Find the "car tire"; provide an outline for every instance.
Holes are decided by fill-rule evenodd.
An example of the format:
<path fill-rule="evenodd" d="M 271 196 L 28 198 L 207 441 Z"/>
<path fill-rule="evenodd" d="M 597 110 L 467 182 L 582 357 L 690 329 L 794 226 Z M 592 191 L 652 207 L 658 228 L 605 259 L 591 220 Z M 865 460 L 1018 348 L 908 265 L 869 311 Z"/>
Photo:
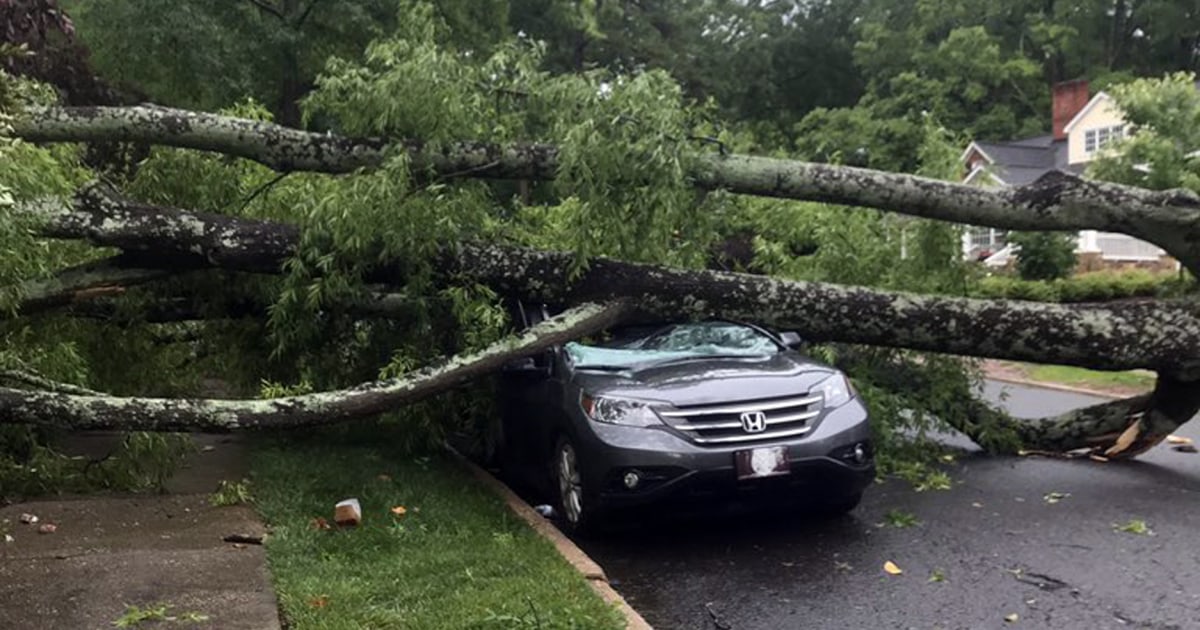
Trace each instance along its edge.
<path fill-rule="evenodd" d="M 828 496 L 819 501 L 816 507 L 816 512 L 819 517 L 826 518 L 836 518 L 847 514 L 853 511 L 860 503 L 864 494 L 861 490 L 847 494 Z"/>
<path fill-rule="evenodd" d="M 564 435 L 558 438 L 550 458 L 550 468 L 552 483 L 552 489 L 555 494 L 555 506 L 560 517 L 561 528 L 569 533 L 578 534 L 593 531 L 599 519 L 593 507 L 593 494 L 591 489 L 585 485 L 577 449 L 573 441 Z"/>

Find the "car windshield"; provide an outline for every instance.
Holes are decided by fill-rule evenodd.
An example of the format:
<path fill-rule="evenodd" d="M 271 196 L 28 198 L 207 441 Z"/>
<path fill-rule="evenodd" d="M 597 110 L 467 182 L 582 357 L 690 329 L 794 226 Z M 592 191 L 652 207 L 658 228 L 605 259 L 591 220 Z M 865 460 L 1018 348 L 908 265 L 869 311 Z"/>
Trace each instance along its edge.
<path fill-rule="evenodd" d="M 771 338 L 756 328 L 731 322 L 711 321 L 651 326 L 627 327 L 611 330 L 606 341 L 591 344 L 569 343 L 565 347 L 575 367 L 583 369 L 622 369 L 700 357 L 727 356 L 739 357 L 762 356 L 778 353 L 782 348 Z"/>

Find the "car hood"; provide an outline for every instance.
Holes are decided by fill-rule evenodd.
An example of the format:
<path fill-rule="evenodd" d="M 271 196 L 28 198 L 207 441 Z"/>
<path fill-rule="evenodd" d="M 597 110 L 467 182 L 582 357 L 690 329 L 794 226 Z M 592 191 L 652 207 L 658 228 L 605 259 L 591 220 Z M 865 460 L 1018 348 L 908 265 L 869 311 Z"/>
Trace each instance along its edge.
<path fill-rule="evenodd" d="M 832 368 L 789 352 L 763 357 L 729 357 L 695 358 L 620 372 L 577 370 L 573 379 L 583 390 L 594 395 L 606 395 L 664 402 L 679 406 L 700 405 L 754 400 L 806 394 L 814 385 L 835 372 Z"/>

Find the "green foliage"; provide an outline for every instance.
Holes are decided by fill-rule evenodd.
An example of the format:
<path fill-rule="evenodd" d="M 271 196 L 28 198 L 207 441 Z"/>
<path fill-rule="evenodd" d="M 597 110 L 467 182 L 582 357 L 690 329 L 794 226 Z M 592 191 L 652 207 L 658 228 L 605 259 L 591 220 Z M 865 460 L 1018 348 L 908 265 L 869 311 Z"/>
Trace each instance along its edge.
<path fill-rule="evenodd" d="M 1188 278 L 1173 274 L 1154 273 L 1144 270 L 1133 269 L 1121 271 L 1096 271 L 1050 281 L 1030 281 L 1008 276 L 998 275 L 980 279 L 969 287 L 971 296 L 1000 299 L 1017 299 L 1050 302 L 1091 302 L 1140 297 L 1170 297 L 1184 294 L 1189 290 L 1194 290 L 1195 282 Z"/>
<path fill-rule="evenodd" d="M 1191 73 L 1176 73 L 1157 78 L 1146 78 L 1115 86 L 1110 91 L 1134 131 L 1132 136 L 1112 144 L 1089 167 L 1090 174 L 1098 178 L 1154 189 L 1183 188 L 1200 191 L 1200 158 L 1195 154 L 1200 147 L 1200 96 L 1195 87 L 1195 75 Z"/>
<path fill-rule="evenodd" d="M 42 431 L 21 426 L 0 426 L 0 487 L 6 497 L 28 497 L 49 494 L 89 492 L 99 490 L 142 491 L 160 490 L 186 455 L 195 449 L 190 436 L 180 434 L 136 432 L 127 434 L 113 451 L 99 460 L 64 455 L 55 448 L 55 436 Z"/>
<path fill-rule="evenodd" d="M 1054 232 L 1014 232 L 1009 234 L 1009 241 L 1020 247 L 1017 264 L 1018 272 L 1023 280 L 1052 280 L 1069 276 L 1072 272 L 1076 264 L 1075 250 L 1076 240 L 1073 235 Z"/>
<path fill-rule="evenodd" d="M 112 626 L 119 628 L 138 628 L 146 626 L 161 627 L 165 624 L 188 624 L 203 623 L 209 621 L 209 616 L 195 611 L 187 611 L 177 614 L 172 613 L 174 606 L 166 603 L 155 603 L 142 607 L 135 605 L 127 605 L 123 614 L 112 622 Z"/>
<path fill-rule="evenodd" d="M 889 526 L 896 528 L 906 528 L 920 525 L 921 523 L 915 514 L 901 510 L 893 509 L 884 514 L 884 523 Z"/>
<path fill-rule="evenodd" d="M 250 490 L 250 484 L 249 480 L 243 479 L 243 480 L 232 482 L 225 480 L 220 481 L 218 488 L 209 498 L 210 505 L 219 507 L 248 504 L 254 499 Z"/>

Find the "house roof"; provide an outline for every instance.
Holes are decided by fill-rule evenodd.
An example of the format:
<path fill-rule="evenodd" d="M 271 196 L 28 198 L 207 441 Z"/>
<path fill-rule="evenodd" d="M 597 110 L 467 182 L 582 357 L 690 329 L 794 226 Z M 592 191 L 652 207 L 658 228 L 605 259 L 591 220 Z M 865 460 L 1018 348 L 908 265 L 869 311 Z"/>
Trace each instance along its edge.
<path fill-rule="evenodd" d="M 1041 135 L 1008 142 L 973 142 L 961 158 L 965 160 L 974 149 L 985 157 L 989 165 L 988 171 L 998 183 L 1017 186 L 1033 182 L 1050 170 L 1067 169 L 1068 154 L 1066 140 L 1055 141 L 1051 135 Z"/>
<path fill-rule="evenodd" d="M 1081 120 L 1098 104 L 1103 101 L 1111 100 L 1111 98 L 1105 91 L 1100 91 L 1093 96 L 1083 108 L 1079 110 L 1076 114 L 1063 128 L 1064 133 L 1069 133 L 1076 124 Z"/>

